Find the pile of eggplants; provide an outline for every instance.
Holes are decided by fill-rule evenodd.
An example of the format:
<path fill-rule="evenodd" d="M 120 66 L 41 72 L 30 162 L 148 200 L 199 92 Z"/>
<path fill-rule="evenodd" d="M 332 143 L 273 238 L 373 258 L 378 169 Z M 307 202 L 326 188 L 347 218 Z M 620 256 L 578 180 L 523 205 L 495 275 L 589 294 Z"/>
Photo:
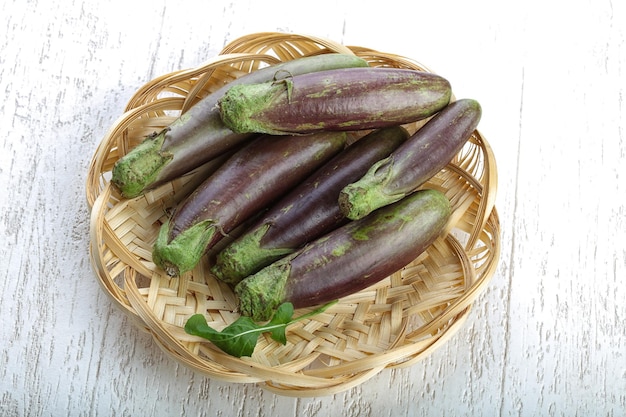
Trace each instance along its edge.
<path fill-rule="evenodd" d="M 453 159 L 476 129 L 481 116 L 480 103 L 471 99 L 452 100 L 450 83 L 439 75 L 410 69 L 369 67 L 366 61 L 352 55 L 327 54 L 293 60 L 243 76 L 206 97 L 161 132 L 147 138 L 115 164 L 111 181 L 123 197 L 131 198 L 188 173 L 219 157 L 224 159 L 176 209 L 161 227 L 153 248 L 153 262 L 171 276 L 178 276 L 194 269 L 222 239 L 237 230 L 237 235 L 218 250 L 210 273 L 235 289 L 241 314 L 258 321 L 268 320 L 279 305 L 290 301 L 296 309 L 322 304 L 364 289 L 407 265 L 440 236 L 450 216 L 450 203 L 443 192 L 419 188 Z M 426 119 L 425 124 L 412 135 L 402 126 Z M 357 132 L 361 139 L 349 140 Z"/>

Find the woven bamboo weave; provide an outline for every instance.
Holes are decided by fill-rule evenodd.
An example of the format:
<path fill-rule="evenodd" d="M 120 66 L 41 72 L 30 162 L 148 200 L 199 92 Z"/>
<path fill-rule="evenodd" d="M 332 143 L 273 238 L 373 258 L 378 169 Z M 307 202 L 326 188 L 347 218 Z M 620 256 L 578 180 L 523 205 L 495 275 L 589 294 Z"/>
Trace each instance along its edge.
<path fill-rule="evenodd" d="M 209 377 L 237 383 L 254 383 L 282 395 L 303 397 L 329 395 L 346 390 L 366 381 L 384 369 L 411 366 L 443 343 L 461 327 L 474 302 L 488 284 L 496 268 L 500 251 L 499 219 L 494 205 L 497 181 L 495 157 L 487 141 L 477 130 L 450 164 L 423 186 L 444 191 L 452 203 L 453 214 L 445 233 L 409 265 L 375 285 L 341 300 L 323 313 L 288 327 L 286 346 L 261 335 L 252 358 L 237 358 L 224 353 L 206 340 L 186 334 L 183 329 L 186 320 L 195 313 L 204 313 L 210 326 L 219 330 L 237 319 L 236 300 L 231 288 L 210 275 L 208 259 L 180 278 L 170 278 L 155 266 L 151 259 L 152 246 L 160 226 L 177 202 L 190 192 L 211 166 L 205 167 L 134 199 L 122 199 L 109 183 L 113 163 L 149 135 L 167 126 L 200 99 L 235 78 L 265 66 L 310 55 L 337 52 L 359 55 L 372 65 L 430 70 L 412 59 L 361 47 L 348 47 L 322 38 L 286 33 L 257 33 L 234 40 L 218 55 L 196 68 L 171 73 L 152 80 L 137 91 L 96 149 L 89 169 L 86 187 L 87 201 L 91 209 L 90 230 L 90 254 L 97 279 L 105 293 L 142 329 L 149 333 L 166 354 L 183 364 Z M 406 127 L 413 132 L 420 127 L 416 124 Z M 302 308 L 294 316 L 306 313 Z"/>

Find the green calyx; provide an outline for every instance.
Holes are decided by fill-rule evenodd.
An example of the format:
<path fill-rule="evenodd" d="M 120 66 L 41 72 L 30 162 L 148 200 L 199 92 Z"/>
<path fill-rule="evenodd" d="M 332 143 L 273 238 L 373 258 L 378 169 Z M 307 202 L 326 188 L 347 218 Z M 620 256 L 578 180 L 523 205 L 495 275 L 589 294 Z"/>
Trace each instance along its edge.
<path fill-rule="evenodd" d="M 227 91 L 218 103 L 222 120 L 224 124 L 236 133 L 261 133 L 281 135 L 287 134 L 286 132 L 278 131 L 256 119 L 256 115 L 264 111 L 272 108 L 272 103 L 279 97 L 284 94 L 290 97 L 291 91 L 289 79 L 280 81 L 255 84 L 243 84 L 234 86 Z"/>
<path fill-rule="evenodd" d="M 261 242 L 271 225 L 265 224 L 250 232 L 245 234 L 225 248 L 218 254 L 215 265 L 211 268 L 211 272 L 219 279 L 224 282 L 231 284 L 236 284 L 248 276 L 258 271 L 258 269 L 292 252 L 292 249 L 274 248 L 266 248 L 262 247 Z"/>
<path fill-rule="evenodd" d="M 393 163 L 392 156 L 376 162 L 361 179 L 344 187 L 340 193 L 338 201 L 340 209 L 347 218 L 353 220 L 361 219 L 378 208 L 391 204 L 401 199 L 406 195 L 403 193 L 390 193 L 386 186 L 392 177 Z"/>
<path fill-rule="evenodd" d="M 159 133 L 149 136 L 140 144 L 116 162 L 112 170 L 112 176 L 111 181 L 119 190 L 124 198 L 133 198 L 142 194 L 156 179 L 163 168 L 173 157 L 170 153 L 162 152 L 161 149 L 168 129 L 165 129 Z"/>
<path fill-rule="evenodd" d="M 261 321 L 268 320 L 279 305 L 285 301 L 285 288 L 291 269 L 290 261 L 288 257 L 280 260 L 263 269 L 257 273 L 244 279 L 235 286 L 235 293 L 239 300 L 239 310 L 242 315 L 248 316 L 257 321 Z"/>
<path fill-rule="evenodd" d="M 179 276 L 193 269 L 200 261 L 206 250 L 207 245 L 211 241 L 217 229 L 214 220 L 204 220 L 185 230 L 178 235 L 173 239 L 169 241 L 169 221 L 162 225 L 155 243 L 153 247 L 153 262 L 170 276 Z"/>

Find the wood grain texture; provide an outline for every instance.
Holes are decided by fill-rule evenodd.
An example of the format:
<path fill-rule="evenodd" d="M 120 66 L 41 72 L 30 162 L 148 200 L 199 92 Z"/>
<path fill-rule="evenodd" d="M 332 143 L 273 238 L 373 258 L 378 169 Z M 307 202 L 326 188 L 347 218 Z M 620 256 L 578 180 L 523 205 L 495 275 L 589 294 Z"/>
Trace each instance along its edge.
<path fill-rule="evenodd" d="M 626 10 L 623 1 L 540 2 L 533 0 L 513 5 L 493 0 L 438 2 L 419 2 L 411 13 L 399 1 L 352 3 L 321 0 L 308 10 L 285 1 L 214 1 L 210 2 L 136 1 L 51 0 L 46 2 L 2 0 L 0 27 L 0 121 L 5 131 L 0 139 L 0 269 L 0 416 L 317 416 L 338 415 L 388 417 L 421 416 L 621 416 L 626 414 L 626 240 L 626 157 L 624 97 L 626 93 Z M 197 65 L 215 55 L 229 41 L 250 32 L 281 30 L 324 36 L 351 45 L 362 45 L 415 58 L 451 80 L 456 95 L 479 99 L 485 112 L 480 128 L 495 149 L 499 168 L 498 208 L 502 226 L 502 260 L 489 288 L 478 300 L 464 328 L 431 356 L 410 368 L 384 371 L 363 385 L 330 397 L 303 399 L 280 397 L 250 385 L 237 385 L 206 378 L 181 366 L 161 352 L 149 336 L 136 329 L 100 290 L 88 260 L 88 213 L 84 198 L 85 174 L 94 149 L 135 90 L 152 77 Z"/>

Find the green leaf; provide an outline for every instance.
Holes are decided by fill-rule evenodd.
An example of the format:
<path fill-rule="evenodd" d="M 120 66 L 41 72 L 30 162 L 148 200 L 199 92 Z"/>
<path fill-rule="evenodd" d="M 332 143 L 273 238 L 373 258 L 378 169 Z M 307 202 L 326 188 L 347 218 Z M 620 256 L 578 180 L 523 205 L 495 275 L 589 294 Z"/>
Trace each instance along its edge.
<path fill-rule="evenodd" d="M 270 334 L 272 339 L 284 345 L 286 344 L 286 327 L 290 322 L 294 311 L 293 307 L 291 303 L 282 303 L 278 308 L 275 313 L 273 317 L 268 323 L 266 327 Z"/>
<path fill-rule="evenodd" d="M 209 326 L 203 314 L 196 314 L 190 317 L 185 325 L 185 331 L 189 334 L 204 338 L 210 341 L 223 351 L 235 357 L 252 356 L 259 337 L 262 333 L 269 332 L 272 339 L 284 345 L 287 341 L 286 336 L 286 326 L 305 319 L 324 311 L 337 301 L 333 301 L 324 305 L 317 309 L 297 318 L 292 318 L 294 310 L 292 303 L 284 303 L 280 305 L 269 322 L 265 325 L 261 325 L 253 321 L 250 317 L 242 316 L 221 331 L 217 331 Z"/>

